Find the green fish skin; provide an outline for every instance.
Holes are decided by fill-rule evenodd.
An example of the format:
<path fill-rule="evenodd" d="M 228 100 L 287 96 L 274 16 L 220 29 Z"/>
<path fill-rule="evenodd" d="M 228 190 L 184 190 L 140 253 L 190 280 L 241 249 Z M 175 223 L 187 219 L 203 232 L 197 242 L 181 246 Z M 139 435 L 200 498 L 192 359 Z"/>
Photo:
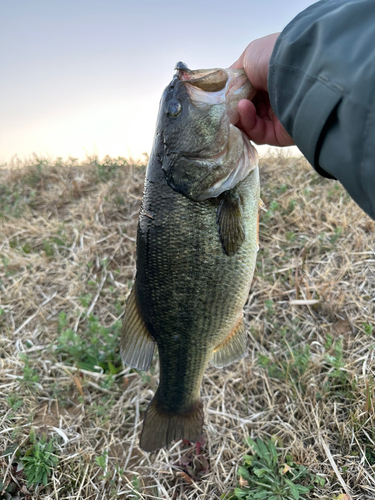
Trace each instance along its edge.
<path fill-rule="evenodd" d="M 200 388 L 204 372 L 209 362 L 220 367 L 242 357 L 246 349 L 246 335 L 243 323 L 243 307 L 248 297 L 257 255 L 257 222 L 259 202 L 259 177 L 255 150 L 245 136 L 232 124 L 239 99 L 250 95 L 251 85 L 239 70 L 191 70 L 179 62 L 176 75 L 162 96 L 153 148 L 147 170 L 137 235 L 137 269 L 135 281 L 127 303 L 122 332 L 121 351 L 124 364 L 143 370 L 148 370 L 156 343 L 160 360 L 160 384 L 145 414 L 140 446 L 146 451 L 152 451 L 168 445 L 171 441 L 184 438 L 194 442 L 201 437 L 203 422 L 203 407 L 200 397 Z"/>

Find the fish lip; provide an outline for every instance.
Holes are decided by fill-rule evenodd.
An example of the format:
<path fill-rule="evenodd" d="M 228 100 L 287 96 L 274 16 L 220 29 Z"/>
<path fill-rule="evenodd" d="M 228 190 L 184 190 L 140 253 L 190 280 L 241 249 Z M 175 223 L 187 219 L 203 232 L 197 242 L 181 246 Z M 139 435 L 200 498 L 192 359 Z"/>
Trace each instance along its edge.
<path fill-rule="evenodd" d="M 188 66 L 184 63 L 185 62 L 180 61 L 178 62 L 177 62 L 174 69 L 177 71 L 182 70 L 189 70 Z"/>

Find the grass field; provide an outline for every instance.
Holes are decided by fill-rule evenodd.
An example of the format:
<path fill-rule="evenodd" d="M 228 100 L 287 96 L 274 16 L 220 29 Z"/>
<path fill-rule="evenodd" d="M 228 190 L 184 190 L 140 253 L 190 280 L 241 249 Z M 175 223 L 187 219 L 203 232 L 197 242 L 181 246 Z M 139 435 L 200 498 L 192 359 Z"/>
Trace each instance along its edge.
<path fill-rule="evenodd" d="M 245 492 L 250 482 L 241 466 L 243 455 L 251 456 L 248 438 L 267 440 L 272 437 L 280 455 L 275 474 L 281 481 L 293 467 L 305 466 L 309 474 L 300 483 L 311 488 L 308 493 L 291 492 L 291 498 L 338 500 L 375 498 L 374 354 L 375 226 L 337 183 L 319 177 L 303 159 L 278 157 L 261 160 L 261 194 L 266 210 L 260 213 L 260 246 L 255 274 L 245 313 L 248 336 L 248 354 L 242 360 L 223 369 L 208 368 L 201 388 L 205 407 L 205 441 L 200 451 L 190 443 L 179 442 L 152 455 L 138 449 L 138 437 L 145 410 L 158 383 L 158 356 L 147 373 L 121 367 L 118 349 L 121 320 L 135 270 L 135 237 L 145 166 L 128 164 L 124 159 L 90 159 L 84 164 L 36 159 L 22 169 L 3 170 L 0 178 L 0 499 L 187 499 L 252 498 Z"/>

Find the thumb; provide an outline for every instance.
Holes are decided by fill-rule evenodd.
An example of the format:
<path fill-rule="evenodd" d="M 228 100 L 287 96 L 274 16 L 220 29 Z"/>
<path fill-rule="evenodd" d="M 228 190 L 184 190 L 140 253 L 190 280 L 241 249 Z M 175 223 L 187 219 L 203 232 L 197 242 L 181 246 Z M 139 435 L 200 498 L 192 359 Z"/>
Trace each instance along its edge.
<path fill-rule="evenodd" d="M 243 67 L 252 85 L 259 90 L 268 91 L 267 85 L 268 81 L 268 68 L 274 45 L 280 33 L 275 33 L 253 41 L 249 44 L 236 62 L 231 67 L 235 69 Z"/>

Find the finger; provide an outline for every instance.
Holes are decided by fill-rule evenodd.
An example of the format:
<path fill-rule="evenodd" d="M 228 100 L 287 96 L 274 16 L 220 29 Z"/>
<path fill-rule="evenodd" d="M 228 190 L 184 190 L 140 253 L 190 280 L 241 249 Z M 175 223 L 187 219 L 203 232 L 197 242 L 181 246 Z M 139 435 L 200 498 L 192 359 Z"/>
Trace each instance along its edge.
<path fill-rule="evenodd" d="M 246 51 L 246 49 L 245 49 L 237 60 L 237 61 L 233 63 L 230 67 L 230 69 L 241 69 L 245 66 L 243 66 L 244 62 L 244 55 Z"/>
<path fill-rule="evenodd" d="M 272 123 L 268 120 L 263 119 L 257 114 L 257 110 L 252 102 L 247 100 L 240 101 L 238 106 L 240 118 L 239 124 L 241 128 L 251 140 L 258 144 L 274 144 L 276 138 L 272 136 Z"/>
<path fill-rule="evenodd" d="M 270 107 L 271 106 L 267 105 L 263 100 L 256 105 L 257 115 L 258 113 L 259 117 L 266 120 L 269 119 L 269 111 Z"/>
<path fill-rule="evenodd" d="M 275 115 L 273 120 L 269 119 L 267 114 L 265 118 L 260 117 L 257 113 L 257 109 L 251 101 L 245 100 L 241 100 L 238 106 L 240 118 L 239 125 L 249 138 L 251 140 L 257 144 L 266 144 L 280 147 L 294 144 L 293 140 L 285 130 L 277 119 Z"/>
<path fill-rule="evenodd" d="M 231 69 L 242 69 L 243 67 L 243 59 L 242 54 L 239 59 L 228 68 Z"/>
<path fill-rule="evenodd" d="M 293 138 L 290 136 L 277 118 L 272 111 L 273 115 L 273 118 L 271 122 L 273 122 L 275 134 L 277 141 L 280 146 L 288 146 L 295 145 Z"/>
<path fill-rule="evenodd" d="M 270 104 L 269 99 L 268 93 L 263 91 L 258 91 L 253 101 L 257 111 L 257 114 L 262 118 L 266 119 L 269 115 Z"/>
<path fill-rule="evenodd" d="M 242 129 L 247 133 L 253 129 L 256 123 L 257 111 L 255 106 L 253 102 L 246 99 L 239 101 L 238 107 L 239 115 L 239 121 Z"/>

